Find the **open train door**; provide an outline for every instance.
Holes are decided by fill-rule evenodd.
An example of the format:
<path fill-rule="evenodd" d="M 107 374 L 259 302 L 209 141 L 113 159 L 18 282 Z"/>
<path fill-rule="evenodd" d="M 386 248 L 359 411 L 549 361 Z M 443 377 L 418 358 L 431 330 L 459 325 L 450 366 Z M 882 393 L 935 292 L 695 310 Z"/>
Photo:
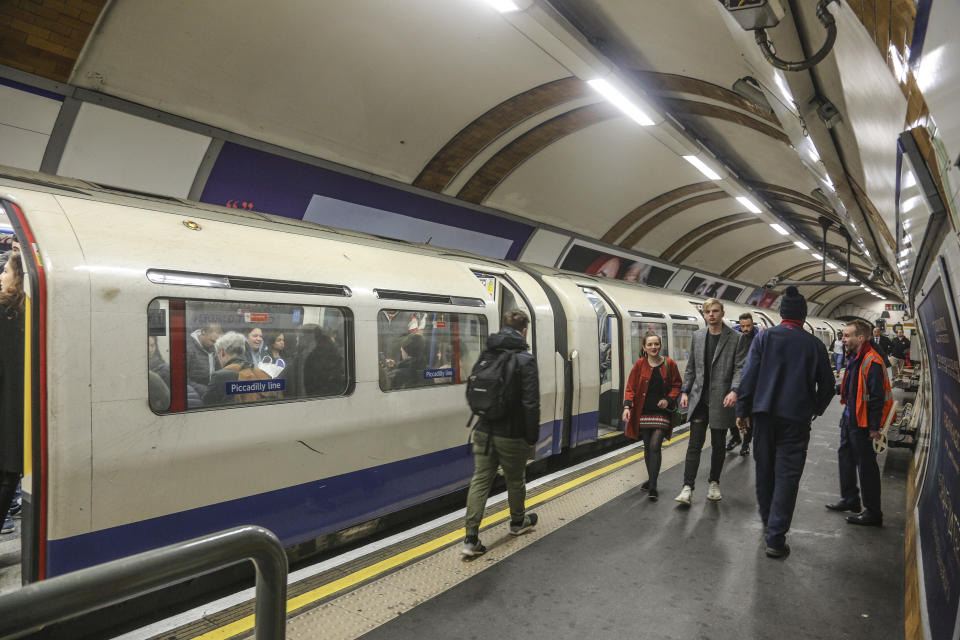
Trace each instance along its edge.
<path fill-rule="evenodd" d="M 45 577 L 46 507 L 46 397 L 46 281 L 44 269 L 34 237 L 21 208 L 14 203 L 0 199 L 0 207 L 19 242 L 23 271 L 23 286 L 25 294 L 24 327 L 24 367 L 23 400 L 24 406 L 23 433 L 22 522 L 20 539 L 21 579 L 24 584 L 36 581 Z"/>

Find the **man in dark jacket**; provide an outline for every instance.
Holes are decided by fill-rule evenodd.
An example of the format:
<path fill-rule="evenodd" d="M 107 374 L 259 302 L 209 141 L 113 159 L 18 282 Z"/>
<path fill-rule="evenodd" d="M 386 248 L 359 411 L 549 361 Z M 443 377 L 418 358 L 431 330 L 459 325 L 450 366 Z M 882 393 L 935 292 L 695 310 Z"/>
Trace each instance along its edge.
<path fill-rule="evenodd" d="M 892 346 L 889 355 L 889 359 L 893 368 L 892 376 L 897 377 L 901 374 L 909 353 L 910 345 L 910 340 L 904 336 L 904 329 L 899 329 L 896 336 L 892 341 Z"/>
<path fill-rule="evenodd" d="M 473 447 L 475 467 L 467 498 L 465 528 L 467 533 L 460 553 L 469 557 L 481 555 L 487 550 L 479 540 L 478 533 L 486 503 L 498 466 L 502 467 L 506 482 L 511 516 L 510 531 L 511 535 L 521 535 L 536 525 L 538 518 L 535 513 L 525 513 L 525 480 L 526 462 L 539 438 L 540 412 L 540 397 L 537 365 L 525 339 L 530 319 L 523 310 L 514 309 L 504 313 L 502 330 L 489 336 L 486 347 L 478 362 L 497 357 L 505 351 L 514 352 L 513 367 L 507 367 L 508 374 L 506 402 L 507 410 L 503 419 L 490 421 L 481 417 L 473 436 Z"/>
<path fill-rule="evenodd" d="M 803 322 L 807 314 L 806 299 L 793 286 L 787 288 L 781 304 L 782 325 L 764 330 L 754 341 L 743 371 L 737 405 L 737 424 L 744 431 L 753 421 L 754 437 L 754 457 L 756 464 L 756 490 L 760 517 L 767 528 L 766 556 L 776 558 L 784 557 L 790 552 L 785 537 L 790 527 L 808 447 L 812 418 L 823 414 L 834 394 L 834 378 L 826 348 L 820 340 L 803 329 Z"/>
<path fill-rule="evenodd" d="M 748 428 L 744 433 L 742 437 L 738 427 L 735 425 L 730 428 L 731 437 L 726 446 L 726 451 L 731 451 L 742 443 L 740 451 L 740 456 L 747 456 L 750 452 L 750 444 L 752 440 L 752 428 Z M 741 341 L 746 343 L 745 351 L 748 352 L 753 340 L 756 336 L 758 332 L 751 314 L 748 311 L 740 315 L 738 320 L 739 328 L 741 335 Z"/>
<path fill-rule="evenodd" d="M 872 331 L 873 335 L 870 341 L 873 349 L 879 353 L 883 359 L 885 368 L 889 368 L 891 364 L 889 360 L 889 355 L 893 345 L 889 337 L 882 333 L 881 329 L 878 327 L 873 327 Z"/>
<path fill-rule="evenodd" d="M 221 367 L 213 345 L 223 334 L 223 329 L 219 323 L 209 323 L 194 331 L 186 339 L 187 381 L 201 396 L 207 391 L 212 374 Z"/>
<path fill-rule="evenodd" d="M 841 384 L 842 401 L 846 407 L 840 421 L 841 434 L 838 455 L 840 477 L 841 501 L 825 506 L 832 511 L 860 511 L 862 498 L 863 513 L 846 517 L 848 524 L 882 526 L 881 493 L 880 473 L 872 441 L 880 438 L 883 425 L 883 410 L 887 394 L 885 382 L 886 372 L 874 352 L 869 336 L 870 326 L 866 323 L 858 320 L 844 326 L 844 341 L 849 356 L 846 373 Z M 857 476 L 861 482 L 859 492 L 857 486 Z M 860 394 L 861 385 L 865 391 Z"/>

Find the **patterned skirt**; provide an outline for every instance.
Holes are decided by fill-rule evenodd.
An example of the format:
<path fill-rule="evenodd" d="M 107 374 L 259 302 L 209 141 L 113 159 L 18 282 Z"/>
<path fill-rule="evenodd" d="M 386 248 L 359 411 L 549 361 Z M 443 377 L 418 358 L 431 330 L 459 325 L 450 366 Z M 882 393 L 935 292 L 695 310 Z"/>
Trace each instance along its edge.
<path fill-rule="evenodd" d="M 662 429 L 671 430 L 672 426 L 672 421 L 670 415 L 660 414 L 641 414 L 637 419 L 637 425 L 639 429 Z"/>

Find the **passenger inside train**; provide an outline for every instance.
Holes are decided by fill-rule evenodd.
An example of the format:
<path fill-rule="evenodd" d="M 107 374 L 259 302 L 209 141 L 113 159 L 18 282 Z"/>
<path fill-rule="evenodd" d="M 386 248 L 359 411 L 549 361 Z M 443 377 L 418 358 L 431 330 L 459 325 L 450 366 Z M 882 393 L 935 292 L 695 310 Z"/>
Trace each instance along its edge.
<path fill-rule="evenodd" d="M 24 467 L 23 457 L 24 437 L 23 425 L 24 413 L 24 318 L 25 296 L 23 285 L 24 275 L 19 245 L 15 245 L 13 250 L 7 253 L 0 278 L 0 511 L 3 515 L 1 534 L 11 534 L 16 528 L 12 516 L 20 512 L 20 507 L 16 501 L 20 480 Z"/>

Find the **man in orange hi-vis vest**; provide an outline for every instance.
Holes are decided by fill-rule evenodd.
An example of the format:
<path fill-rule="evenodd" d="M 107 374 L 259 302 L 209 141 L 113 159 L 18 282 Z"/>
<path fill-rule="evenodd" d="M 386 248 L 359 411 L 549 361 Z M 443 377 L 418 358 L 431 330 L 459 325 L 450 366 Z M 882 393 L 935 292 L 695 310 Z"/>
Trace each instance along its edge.
<path fill-rule="evenodd" d="M 843 339 L 848 356 L 846 372 L 840 386 L 841 402 L 845 407 L 840 423 L 841 431 L 840 446 L 838 450 L 841 497 L 839 502 L 826 505 L 829 510 L 859 512 L 862 504 L 863 512 L 846 517 L 849 524 L 872 526 L 882 526 L 881 485 L 879 469 L 872 441 L 880 438 L 882 428 L 893 405 L 891 390 L 882 355 L 872 348 L 870 341 L 872 327 L 864 321 L 856 320 L 843 328 Z M 856 485 L 858 475 L 860 483 L 859 492 Z"/>

